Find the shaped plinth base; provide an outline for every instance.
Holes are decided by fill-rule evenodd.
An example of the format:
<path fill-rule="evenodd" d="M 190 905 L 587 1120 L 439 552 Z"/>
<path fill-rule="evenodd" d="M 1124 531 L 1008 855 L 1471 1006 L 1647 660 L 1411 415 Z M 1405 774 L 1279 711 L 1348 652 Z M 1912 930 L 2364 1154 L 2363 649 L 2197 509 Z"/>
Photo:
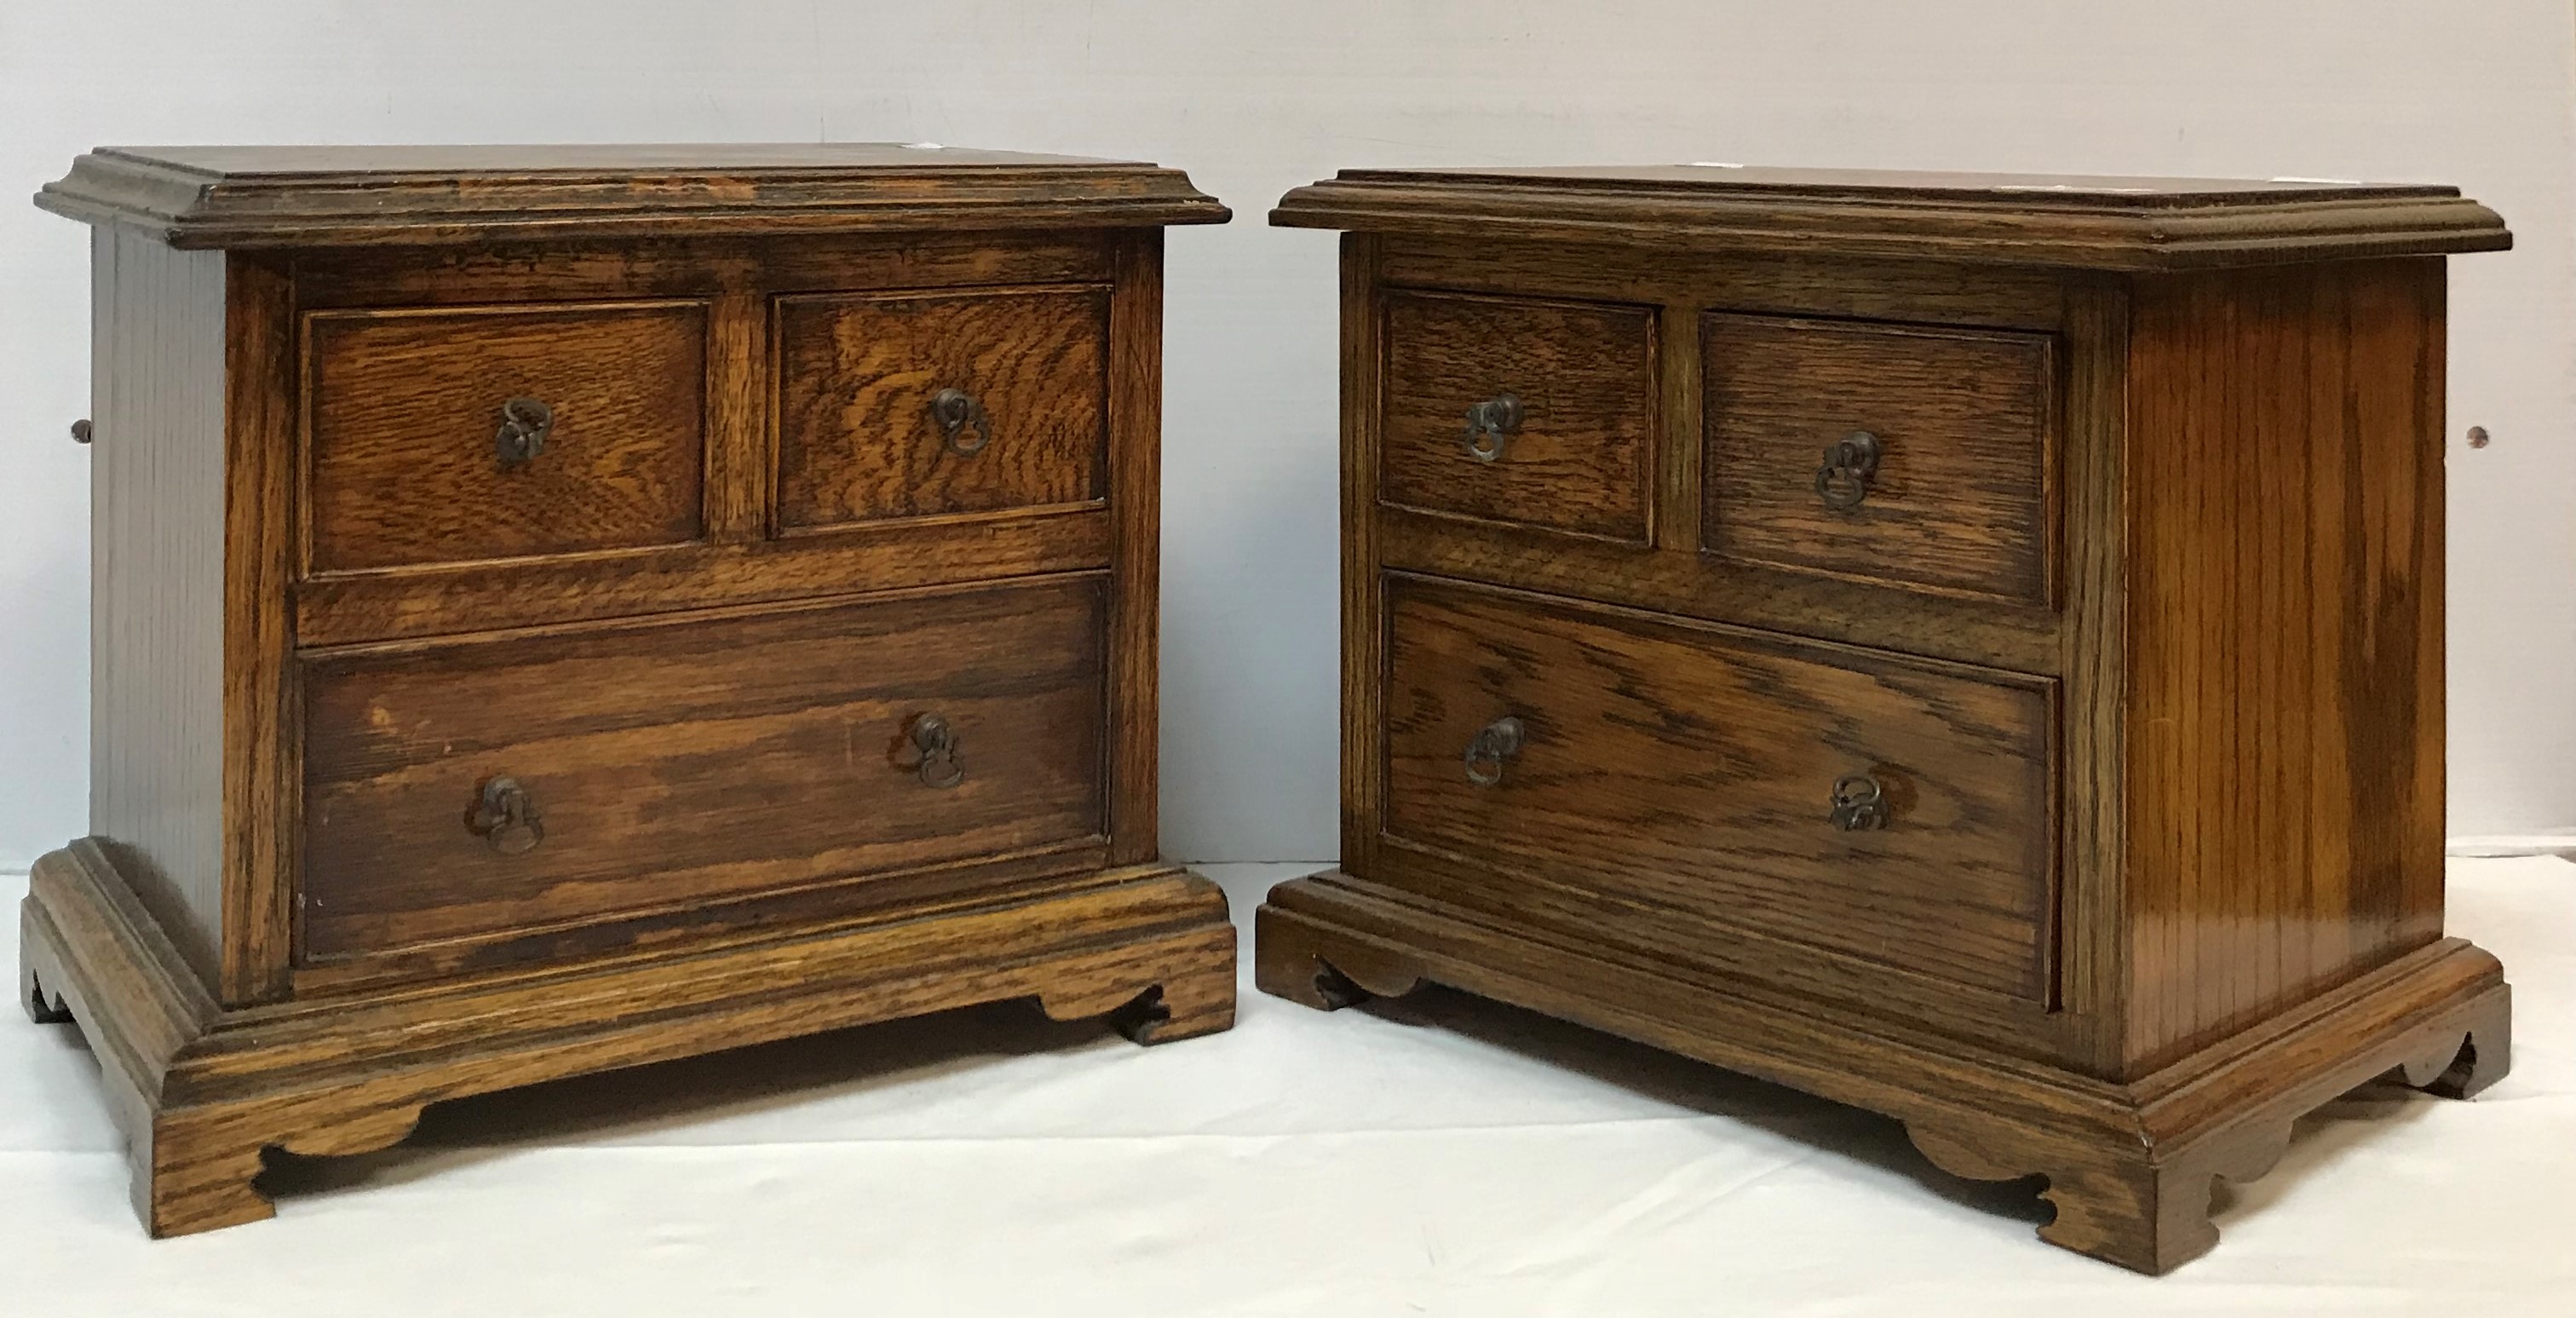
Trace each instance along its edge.
<path fill-rule="evenodd" d="M 378 1150 L 406 1138 L 430 1102 L 982 1003 L 1032 997 L 1059 1019 L 1099 1017 L 1141 1042 L 1156 1043 L 1224 1030 L 1233 1022 L 1236 938 L 1219 888 L 1189 871 L 1152 864 L 1075 877 L 1050 894 L 557 968 L 244 1008 L 220 1007 L 146 914 L 102 847 L 86 839 L 38 860 L 22 915 L 22 1001 L 40 1021 L 73 1020 L 97 1053 L 111 1110 L 128 1141 L 137 1210 L 154 1237 L 182 1234 L 268 1218 L 275 1208 L 254 1185 L 267 1149 L 332 1156 Z"/>
<path fill-rule="evenodd" d="M 2039 1233 L 2048 1242 L 2146 1273 L 2163 1273 L 2213 1248 L 2219 1236 L 2210 1219 L 2216 1182 L 2258 1178 L 2280 1160 L 2296 1120 L 2371 1079 L 2394 1073 L 2435 1094 L 2466 1097 L 2494 1083 L 2510 1067 L 2511 995 L 2496 959 L 2462 940 L 2440 940 L 2126 1085 L 1820 1008 L 1793 1012 L 1599 948 L 1574 948 L 1434 909 L 1430 904 L 1333 872 L 1279 885 L 1256 913 L 1256 983 L 1262 991 L 1325 1011 L 1435 982 L 1570 1020 L 1898 1119 L 1936 1167 L 1973 1180 L 2044 1178 L 2057 1215 Z"/>

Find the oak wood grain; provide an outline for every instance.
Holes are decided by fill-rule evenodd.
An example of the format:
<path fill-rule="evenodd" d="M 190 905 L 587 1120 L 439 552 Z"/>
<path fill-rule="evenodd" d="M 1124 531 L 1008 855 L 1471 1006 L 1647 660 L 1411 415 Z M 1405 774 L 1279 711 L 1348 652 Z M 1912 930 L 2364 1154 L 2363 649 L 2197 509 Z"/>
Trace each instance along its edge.
<path fill-rule="evenodd" d="M 1917 259 L 2134 271 L 2176 270 L 2504 249 L 2512 239 L 2495 213 L 2443 186 L 1921 173 L 1917 172 L 1644 166 L 1587 168 L 1352 170 L 1286 194 L 1269 216 L 1273 224 L 1477 240 L 1626 244 L 1663 249 L 1874 259 Z"/>
<path fill-rule="evenodd" d="M 2129 396 L 2128 799 L 2126 926 L 2131 933 L 2128 1061 L 2143 1069 L 2204 1044 L 2359 970 L 2436 939 L 2442 930 L 2444 273 L 2438 260 L 2295 267 L 2253 276 L 2143 280 L 2135 290 Z"/>
<path fill-rule="evenodd" d="M 2435 1093 L 2473 1093 L 2510 1066 L 2510 995 L 2491 956 L 2440 935 L 2442 265 L 2427 253 L 2492 249 L 2509 241 L 2492 214 L 2444 189 L 1896 177 L 1615 170 L 1370 171 L 1290 195 L 1276 221 L 1343 227 L 1343 858 L 1339 872 L 1281 886 L 1259 916 L 1261 987 L 1326 1009 L 1433 981 L 1496 995 L 1901 1116 L 1927 1157 L 1961 1176 L 2049 1178 L 2050 1241 L 2148 1271 L 2209 1249 L 2212 1186 L 2263 1174 L 2301 1113 L 2391 1066 Z M 1654 410 L 1645 533 L 1623 541 L 1374 499 L 1393 452 L 1381 307 L 1404 298 L 1633 308 L 1653 318 L 1659 366 L 1627 406 Z M 1894 717 L 1949 770 L 2005 760 L 2026 773 L 1940 842 L 1986 853 L 1985 875 L 2055 875 L 2050 883 L 1979 890 L 1929 852 L 1890 894 L 1853 865 L 1823 866 L 1773 783 L 1819 772 L 1809 750 L 1865 750 Z M 1861 518 L 1818 516 L 1813 471 L 1853 400 L 1927 426 L 1938 442 L 1895 443 Z M 1518 751 L 1468 781 L 1468 740 L 1506 714 L 1520 719 Z M 1954 1067 L 1883 1054 L 1889 1041 L 2016 1077 L 2002 1090 Z M 2053 1096 L 2090 1095 L 2080 1122 Z"/>
<path fill-rule="evenodd" d="M 705 540 L 719 544 L 753 543 L 766 538 L 770 523 L 769 480 L 773 457 L 769 419 L 773 363 L 768 360 L 768 299 L 747 290 L 726 290 L 707 302 L 705 466 L 701 518 Z"/>
<path fill-rule="evenodd" d="M 855 231 L 1094 229 L 1224 222 L 1231 213 L 1178 172 L 1138 162 L 883 143 L 791 143 L 787 144 L 182 146 L 102 147 L 76 159 L 69 174 L 38 192 L 38 206 L 95 224 L 122 224 L 179 248 L 334 248 L 616 236 L 844 234 Z"/>
<path fill-rule="evenodd" d="M 1106 840 L 1095 836 L 1004 852 L 933 860 L 924 864 L 829 874 L 809 880 L 703 894 L 669 886 L 653 904 L 625 905 L 612 912 L 574 911 L 556 919 L 526 922 L 334 959 L 304 961 L 291 970 L 292 1000 L 309 1001 L 416 989 L 419 985 L 504 970 L 663 955 L 740 944 L 787 928 L 820 931 L 899 912 L 922 916 L 1085 887 L 1113 872 Z"/>
<path fill-rule="evenodd" d="M 1118 550 L 1109 512 L 1096 508 L 1027 515 L 871 524 L 829 536 L 715 545 L 705 543 L 327 577 L 298 583 L 293 594 L 297 638 L 310 646 L 417 637 L 970 582 L 1109 567 Z"/>
<path fill-rule="evenodd" d="M 1102 836 L 1104 583 L 1083 580 L 709 621 L 566 630 L 464 643 L 360 648 L 305 659 L 307 733 L 300 956 L 309 963 L 649 907 Z M 523 854 L 506 854 L 468 824 L 486 782 L 514 779 L 542 814 L 543 838 Z M 925 782 L 914 726 L 935 715 L 952 728 L 963 780 L 943 789 Z"/>
<path fill-rule="evenodd" d="M 2037 267 L 1969 265 L 1923 258 L 1855 259 L 1810 254 L 1683 250 L 1655 244 L 1528 242 L 1492 232 L 1465 238 L 1392 233 L 1383 235 L 1381 276 L 1388 286 L 1585 301 L 1661 305 L 1670 312 L 1690 303 L 1737 313 L 1883 321 L 2048 333 L 2059 329 L 2065 313 L 2066 273 Z M 1668 338 L 1686 338 L 1697 325 L 1697 316 L 1667 315 Z"/>
<path fill-rule="evenodd" d="M 1340 639 L 1340 854 L 1345 865 L 1361 873 L 1374 873 L 1383 810 L 1385 725 L 1383 717 L 1387 650 L 1379 511 L 1383 474 L 1383 312 L 1380 277 L 1383 244 L 1373 235 L 1345 233 L 1339 243 L 1341 389 L 1339 407 L 1341 553 L 1339 557 Z"/>
<path fill-rule="evenodd" d="M 403 1138 L 425 1105 L 446 1099 L 979 1003 L 1035 998 L 1061 1013 L 1098 1007 L 1140 1042 L 1158 1043 L 1230 1025 L 1235 938 L 1220 892 L 1203 878 L 1165 866 L 1124 867 L 1074 889 L 924 916 L 898 911 L 822 929 L 780 929 L 728 944 L 567 967 L 469 976 L 410 991 L 227 1010 L 207 999 L 100 849 L 86 841 L 40 858 L 22 916 L 23 960 L 93 1044 L 112 1112 L 127 1141 L 136 1209 L 154 1236 L 179 1235 L 269 1217 L 275 1209 L 253 1182 L 267 1147 L 329 1155 L 379 1148 Z"/>
<path fill-rule="evenodd" d="M 1624 541 L 1648 539 L 1656 358 L 1654 313 L 1646 308 L 1477 297 L 1407 290 L 1384 297 L 1382 497 L 1391 505 Z M 1523 417 L 1495 460 L 1482 462 L 1468 450 L 1467 409 L 1507 394 L 1518 401 Z"/>
<path fill-rule="evenodd" d="M 2128 994 L 2128 941 L 2124 910 L 2127 782 L 2124 775 L 2126 655 L 2119 638 L 2127 600 L 2126 459 L 2130 305 L 2127 281 L 2113 276 L 2089 276 L 2069 281 L 2064 336 L 2067 379 L 2065 444 L 2060 467 L 2064 492 L 2061 650 L 2052 668 L 2061 681 L 2062 768 L 2059 790 L 2066 881 L 2061 910 L 2061 998 L 2070 1027 L 2084 1038 L 2081 1064 L 2094 1074 L 2117 1075 L 2126 1071 L 2123 1004 Z"/>
<path fill-rule="evenodd" d="M 1935 1165 L 1957 1176 L 2004 1181 L 2042 1175 L 2057 1215 L 2039 1233 L 2049 1242 L 2148 1274 L 2170 1271 L 2217 1244 L 2210 1216 L 2215 1180 L 2251 1180 L 2276 1164 L 2296 1119 L 2368 1080 L 2394 1071 L 2446 1093 L 2479 1083 L 2480 1056 L 2509 1050 L 2509 991 L 2493 958 L 2457 939 L 2432 945 L 2317 997 L 2238 1046 L 2195 1053 L 2125 1086 L 1922 1031 L 1735 995 L 1605 948 L 1557 946 L 1521 930 L 1473 922 L 1371 894 L 1365 885 L 1331 873 L 1280 885 L 1256 914 L 1255 981 L 1263 991 L 1326 1010 L 1436 982 L 1499 999 L 1899 1119 Z"/>
<path fill-rule="evenodd" d="M 307 317 L 307 572 L 325 573 L 439 562 L 493 560 L 691 541 L 701 536 L 707 365 L 707 308 L 681 302 L 320 313 Z M 537 456 L 507 461 L 495 450 L 505 402 L 524 396 L 551 408 L 552 426 Z"/>
<path fill-rule="evenodd" d="M 1713 313 L 1701 323 L 1704 376 L 1704 547 L 1723 558 L 2054 604 L 2058 364 L 2055 341 L 2042 336 Z M 1855 432 L 1870 433 L 1880 447 L 1875 471 L 1851 508 L 1830 506 L 1816 486 L 1824 451 Z"/>
<path fill-rule="evenodd" d="M 1092 503 L 1104 495 L 1109 298 L 1106 288 L 1075 288 L 890 295 L 799 295 L 777 299 L 774 315 L 777 428 L 776 518 L 782 532 L 883 519 Z M 933 420 L 932 396 L 951 388 L 968 395 L 979 416 L 951 437 Z"/>
<path fill-rule="evenodd" d="M 1107 684 L 1108 733 L 1107 829 L 1114 863 L 1142 863 L 1159 857 L 1160 472 L 1161 456 L 1163 236 L 1159 229 L 1126 234 L 1116 252 L 1118 280 L 1107 314 L 1108 379 L 1105 399 L 1108 448 L 1105 460 L 1107 489 L 1125 492 L 1108 509 L 1115 542 L 1109 590 Z"/>
<path fill-rule="evenodd" d="M 1470 580 L 1714 621 L 1731 622 L 1831 640 L 2041 675 L 2058 674 L 2067 660 L 2057 613 L 2041 606 L 1756 564 L 1724 562 L 1693 551 L 1685 544 L 1664 549 L 1566 537 L 1528 535 L 1507 526 L 1475 523 L 1389 508 L 1373 515 L 1381 562 L 1389 569 Z"/>
<path fill-rule="evenodd" d="M 296 837 L 301 808 L 298 692 L 291 678 L 291 591 L 296 572 L 297 333 L 291 278 L 279 263 L 261 256 L 227 256 L 225 357 L 224 738 L 225 844 L 222 1000 L 229 1006 L 278 1000 L 289 992 Z"/>
<path fill-rule="evenodd" d="M 547 242 L 491 242 L 462 246 L 304 249 L 290 253 L 299 302 L 307 310 L 557 301 L 705 298 L 724 293 L 778 294 L 1100 283 L 1112 279 L 1118 232 L 1038 231 L 1005 232 L 841 233 L 794 237 L 643 237 L 619 240 L 573 237 Z"/>
<path fill-rule="evenodd" d="M 121 867 L 185 961 L 212 992 L 226 992 L 225 648 L 226 644 L 226 277 L 222 255 L 183 255 L 124 231 L 101 229 L 93 234 L 90 830 L 115 841 Z"/>
<path fill-rule="evenodd" d="M 762 148 L 189 148 L 86 156 L 44 203 L 99 223 L 97 834 L 49 857 L 22 920 L 22 1002 L 38 1020 L 78 1019 L 102 1062 L 103 1094 L 134 1155 L 136 1210 L 157 1235 L 267 1216 L 255 1179 L 266 1148 L 344 1155 L 398 1142 L 439 1098 L 1007 996 L 1157 1043 L 1227 1028 L 1233 1017 L 1232 933 L 1212 887 L 1155 864 L 1161 222 L 1224 217 L 1177 173 L 1131 164 L 829 146 Z M 992 371 L 1006 440 L 977 481 L 907 464 L 864 414 L 840 453 L 797 452 L 799 476 L 859 501 L 807 528 L 781 513 L 782 430 L 842 421 L 832 390 L 895 396 L 947 361 Z M 536 397 L 555 414 L 543 452 L 505 455 L 497 436 L 509 397 Z M 809 310 L 867 331 L 782 353 L 780 323 Z"/>
<path fill-rule="evenodd" d="M 1390 582 L 1385 832 L 1519 871 L 1564 877 L 1637 906 L 1637 922 L 1688 919 L 1716 939 L 1737 927 L 1985 990 L 2048 1003 L 2055 851 L 2049 802 L 2053 693 L 2043 684 L 2004 685 L 1875 654 L 1795 646 L 1755 634 L 1682 627 L 1535 599 L 1399 579 Z M 1829 822 L 1836 781 L 1855 774 L 1875 780 L 1892 808 L 1885 827 L 1845 832 Z M 1522 721 L 1525 742 L 1481 785 L 1470 778 L 1464 752 L 1482 727 L 1505 716 Z M 1401 885 L 1404 869 L 1381 864 L 1380 877 Z"/>

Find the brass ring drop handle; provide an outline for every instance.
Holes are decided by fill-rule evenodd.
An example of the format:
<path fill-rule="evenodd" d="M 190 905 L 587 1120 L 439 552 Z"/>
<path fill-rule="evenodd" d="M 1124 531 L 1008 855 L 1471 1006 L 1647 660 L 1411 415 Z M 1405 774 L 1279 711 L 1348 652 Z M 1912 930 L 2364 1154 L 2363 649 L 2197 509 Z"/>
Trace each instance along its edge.
<path fill-rule="evenodd" d="M 935 789 L 951 789 L 961 784 L 965 774 L 955 731 L 945 718 L 936 714 L 923 714 L 912 724 L 911 739 L 921 756 L 917 769 L 922 784 Z"/>
<path fill-rule="evenodd" d="M 1847 832 L 1885 829 L 1890 821 L 1890 811 L 1881 785 L 1868 774 L 1854 774 L 1839 778 L 1832 787 L 1831 822 L 1836 829 Z"/>
<path fill-rule="evenodd" d="M 1506 760 L 1517 756 L 1525 742 L 1525 727 L 1518 717 L 1506 716 L 1487 725 L 1472 738 L 1465 749 L 1463 757 L 1467 779 L 1480 786 L 1493 786 L 1501 781 Z"/>
<path fill-rule="evenodd" d="M 1815 478 L 1815 491 L 1827 506 L 1840 512 L 1858 507 L 1866 499 L 1882 458 L 1884 444 L 1880 437 L 1865 430 L 1855 430 L 1850 435 L 1826 448 Z"/>
<path fill-rule="evenodd" d="M 470 831 L 484 838 L 494 851 L 505 856 L 518 856 L 534 849 L 545 837 L 542 819 L 533 798 L 515 778 L 499 775 L 485 782 L 466 822 Z"/>
<path fill-rule="evenodd" d="M 1481 462 L 1495 462 L 1504 456 L 1510 439 L 1518 434 L 1525 416 L 1524 406 L 1514 394 L 1504 393 L 1466 408 L 1467 425 L 1464 446 L 1470 456 Z"/>
<path fill-rule="evenodd" d="M 553 421 L 551 408 L 539 399 L 515 397 L 505 401 L 501 410 L 502 420 L 495 437 L 495 449 L 498 460 L 505 469 L 518 467 L 532 461 L 543 452 Z"/>
<path fill-rule="evenodd" d="M 960 456 L 971 456 L 983 450 L 990 441 L 989 419 L 981 403 L 970 394 L 956 388 L 941 388 L 931 398 L 928 406 L 931 417 L 941 430 L 943 441 L 950 451 Z"/>

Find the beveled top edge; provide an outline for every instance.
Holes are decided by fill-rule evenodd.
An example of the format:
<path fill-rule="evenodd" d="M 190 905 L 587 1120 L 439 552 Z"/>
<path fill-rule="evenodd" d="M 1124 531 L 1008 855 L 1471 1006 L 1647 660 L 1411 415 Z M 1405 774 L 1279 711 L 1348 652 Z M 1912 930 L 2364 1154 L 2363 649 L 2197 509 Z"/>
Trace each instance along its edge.
<path fill-rule="evenodd" d="M 1335 181 L 1499 186 L 1517 189 L 1604 193 L 1750 194 L 1864 201 L 1938 200 L 1945 203 L 2030 208 L 2074 207 L 2122 210 L 2239 205 L 2267 205 L 2292 200 L 2460 196 L 2453 186 L 2289 177 L 2262 179 L 1793 168 L 1702 162 L 1691 164 L 1632 166 L 1505 167 L 1461 169 L 1396 168 L 1340 170 Z"/>
<path fill-rule="evenodd" d="M 85 222 L 133 225 L 183 249 L 418 244 L 611 236 L 747 235 L 885 230 L 1139 227 L 1225 222 L 1231 211 L 1191 185 L 1185 173 L 1144 162 L 886 143 L 533 146 L 312 146 L 107 147 L 82 155 L 64 177 L 38 191 L 38 206 Z"/>
<path fill-rule="evenodd" d="M 2254 181 L 1769 169 L 1707 165 L 1454 170 L 1354 169 L 1287 193 L 1269 216 L 1273 225 L 1456 238 L 1645 245 L 1838 257 L 1915 258 L 2141 272 L 2509 249 L 2512 238 L 2499 216 L 2447 186 L 2284 179 Z"/>
<path fill-rule="evenodd" d="M 213 179 L 277 181 L 347 175 L 388 177 L 508 175 L 556 178 L 593 175 L 622 176 L 645 172 L 667 175 L 865 171 L 934 172 L 959 169 L 1022 168 L 1153 169 L 1152 163 L 1132 160 L 952 147 L 933 143 L 854 142 L 850 143 L 329 144 L 110 146 L 94 148 L 91 154 L 179 170 Z"/>

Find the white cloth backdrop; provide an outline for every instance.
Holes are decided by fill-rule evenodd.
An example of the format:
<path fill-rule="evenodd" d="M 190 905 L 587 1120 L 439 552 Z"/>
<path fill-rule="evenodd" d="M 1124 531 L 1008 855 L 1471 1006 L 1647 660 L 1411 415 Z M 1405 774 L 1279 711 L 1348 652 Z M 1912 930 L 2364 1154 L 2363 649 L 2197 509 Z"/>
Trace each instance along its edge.
<path fill-rule="evenodd" d="M 1008 1003 L 434 1107 L 413 1142 L 367 1158 L 299 1163 L 277 1220 L 155 1244 L 140 1233 L 90 1058 L 72 1030 L 0 1018 L 0 1313 L 38 1318 L 230 1316 L 275 1318 L 854 1314 L 878 1318 L 1260 1316 L 1304 1318 L 1870 1314 L 1974 1316 L 2423 1314 L 2563 1318 L 2576 1309 L 2568 1198 L 2576 1189 L 2576 867 L 2549 859 L 2453 861 L 2451 928 L 2499 953 L 2517 990 L 2514 1071 L 2472 1104 L 2370 1087 L 2307 1120 L 2281 1166 L 2231 1197 L 2217 1252 L 2155 1282 L 2039 1244 L 2031 1232 L 2047 1211 L 2027 1187 L 1961 1183 L 1929 1167 L 1892 1122 L 1458 994 L 1325 1015 L 1251 992 L 1232 1033 L 1151 1050 Z M 1297 867 L 1216 867 L 1245 921 L 1261 890 Z"/>

